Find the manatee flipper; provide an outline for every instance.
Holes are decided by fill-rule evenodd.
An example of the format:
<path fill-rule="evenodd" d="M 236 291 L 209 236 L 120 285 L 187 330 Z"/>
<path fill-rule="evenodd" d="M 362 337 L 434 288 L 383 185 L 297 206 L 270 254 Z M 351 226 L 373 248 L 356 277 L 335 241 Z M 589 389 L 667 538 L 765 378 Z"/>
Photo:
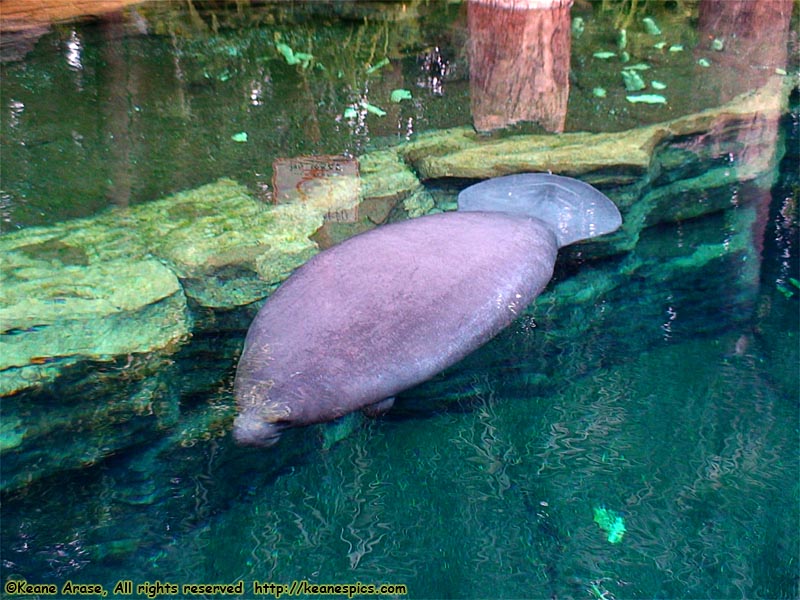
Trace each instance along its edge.
<path fill-rule="evenodd" d="M 382 400 L 366 406 L 362 410 L 363 414 L 371 418 L 375 418 L 382 415 L 392 408 L 395 398 L 393 397 L 389 397 Z"/>
<path fill-rule="evenodd" d="M 360 428 L 365 421 L 365 416 L 357 411 L 345 415 L 325 424 L 322 430 L 322 439 L 321 446 L 323 450 L 329 450 L 339 442 L 345 440 Z"/>
<path fill-rule="evenodd" d="M 526 173 L 490 179 L 464 189 L 458 196 L 458 211 L 503 212 L 534 217 L 546 223 L 556 236 L 559 247 L 614 231 L 621 225 L 621 217 L 617 208 L 610 199 L 590 185 L 573 178 L 542 173 Z"/>

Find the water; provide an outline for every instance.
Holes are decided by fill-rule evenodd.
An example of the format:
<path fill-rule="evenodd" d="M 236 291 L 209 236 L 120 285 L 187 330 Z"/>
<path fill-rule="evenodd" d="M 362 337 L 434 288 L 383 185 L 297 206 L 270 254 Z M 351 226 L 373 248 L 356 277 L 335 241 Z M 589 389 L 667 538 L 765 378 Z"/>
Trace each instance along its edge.
<path fill-rule="evenodd" d="M 798 175 L 800 126 L 797 93 L 779 123 L 742 139 L 775 155 L 763 178 L 733 177 L 703 192 L 702 201 L 725 208 L 694 218 L 669 218 L 642 230 L 628 250 L 579 247 L 562 251 L 550 290 L 512 327 L 449 371 L 402 395 L 386 417 L 287 432 L 277 447 L 265 451 L 236 447 L 230 438 L 234 365 L 252 311 L 193 308 L 193 337 L 176 347 L 143 356 L 117 356 L 66 369 L 54 384 L 3 397 L 3 480 L 10 483 L 2 505 L 2 583 L 21 578 L 33 584 L 95 583 L 111 594 L 119 580 L 183 584 L 244 582 L 245 597 L 257 597 L 253 583 L 328 583 L 403 584 L 409 597 L 622 598 L 797 598 L 800 512 L 798 325 Z M 470 99 L 458 51 L 464 15 L 456 4 L 415 5 L 433 24 L 384 20 L 379 6 L 357 15 L 296 9 L 291 20 L 276 9 L 217 11 L 218 33 L 213 33 L 211 11 L 202 13 L 207 33 L 188 32 L 192 17 L 184 10 L 147 15 L 151 36 L 135 32 L 137 20 L 63 27 L 41 38 L 25 59 L 3 65 L 3 230 L 23 230 L 97 212 L 109 205 L 137 204 L 226 176 L 244 182 L 255 195 L 269 187 L 273 158 L 309 153 L 361 152 L 398 143 L 423 131 L 468 124 Z M 275 26 L 294 49 L 313 43 L 313 53 L 332 72 L 337 55 L 326 40 L 363 39 L 353 62 L 366 63 L 376 48 L 404 39 L 393 81 L 342 64 L 343 80 L 299 74 L 277 59 L 256 60 L 274 45 Z M 567 130 L 619 130 L 665 118 L 649 106 L 639 113 L 627 105 L 592 104 L 579 70 L 570 95 Z M 697 151 L 704 159 L 670 169 L 668 159 L 696 141 L 688 135 L 661 156 L 661 176 L 641 176 L 640 199 L 663 190 L 676 178 L 697 176 L 726 165 L 746 173 L 743 157 L 718 157 L 711 142 Z M 396 86 L 411 88 L 417 100 L 383 120 L 371 114 L 352 127 L 338 118 L 348 102 L 368 90 L 371 103 Z M 615 544 L 594 519 L 601 507 L 624 519 L 625 533 Z M 594 9 L 594 26 L 614 41 L 613 21 L 626 13 Z M 252 105 L 249 84 L 269 73 L 270 101 Z M 121 57 L 132 65 L 116 85 L 101 66 Z M 730 98 L 687 99 L 686 114 Z M 34 448 L 17 437 L 31 434 L 35 422 L 46 432 Z M 107 144 L 119 117 L 126 144 Z M 122 89 L 126 108 L 114 117 L 111 99 Z M 681 20 L 666 10 L 656 15 L 662 28 Z M 624 202 L 627 187 L 608 187 L 614 199 Z M 246 145 L 229 140 L 239 130 L 250 133 Z M 45 256 L 63 256 L 63 248 L 50 243 Z M 80 40 L 80 68 L 74 62 L 75 39 Z M 431 60 L 451 65 L 431 74 Z M 460 183 L 438 182 L 444 195 Z M 70 254 L 72 267 L 80 268 L 84 259 Z"/>

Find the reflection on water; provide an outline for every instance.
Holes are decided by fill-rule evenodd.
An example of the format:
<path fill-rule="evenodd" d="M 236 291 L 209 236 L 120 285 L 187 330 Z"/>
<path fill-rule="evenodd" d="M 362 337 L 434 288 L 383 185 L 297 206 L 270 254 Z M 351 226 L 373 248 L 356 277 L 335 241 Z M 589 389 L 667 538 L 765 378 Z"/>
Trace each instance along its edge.
<path fill-rule="evenodd" d="M 120 579 L 185 583 L 282 582 L 406 584 L 410 597 L 657 598 L 798 597 L 800 467 L 798 460 L 798 171 L 800 135 L 796 92 L 784 120 L 754 110 L 708 119 L 710 129 L 662 130 L 641 171 L 607 168 L 589 171 L 623 208 L 626 229 L 616 238 L 562 253 L 550 288 L 513 327 L 448 372 L 402 395 L 389 415 L 287 432 L 279 445 L 266 451 L 235 447 L 230 437 L 233 369 L 252 311 L 200 305 L 202 277 L 171 273 L 179 250 L 192 259 L 201 242 L 177 250 L 173 223 L 212 223 L 216 214 L 199 200 L 170 206 L 161 225 L 140 239 L 133 212 L 124 228 L 89 246 L 74 242 L 87 233 L 74 223 L 62 240 L 33 227 L 117 205 L 135 204 L 225 175 L 259 189 L 270 188 L 273 159 L 309 153 L 335 155 L 398 142 L 416 132 L 468 122 L 465 47 L 467 8 L 445 3 L 409 3 L 410 21 L 395 7 L 380 13 L 347 3 L 321 15 L 306 7 L 225 10 L 217 2 L 198 12 L 137 9 L 133 17 L 93 26 L 66 25 L 41 38 L 26 59 L 3 65 L 3 188 L 0 211 L 4 229 L 30 228 L 8 280 L 36 282 L 48 265 L 64 265 L 56 289 L 97 265 L 97 257 L 142 253 L 153 292 L 158 274 L 169 294 L 152 309 L 171 341 L 157 352 L 96 352 L 84 362 L 68 350 L 95 328 L 21 320 L 0 335 L 5 344 L 64 330 L 56 384 L 43 384 L 54 357 L 30 351 L 26 359 L 43 379 L 3 398 L 0 443 L 4 484 L 1 576 L 37 583 L 99 582 L 110 591 Z M 590 93 L 612 69 L 592 57 L 598 39 L 617 45 L 624 27 L 627 52 L 649 57 L 675 99 L 713 71 L 713 104 L 747 91 L 737 87 L 780 66 L 785 42 L 730 33 L 730 22 L 777 19 L 768 31 L 789 33 L 782 12 L 721 18 L 741 3 L 701 3 L 697 32 L 667 5 L 653 15 L 666 41 L 686 44 L 683 53 L 660 49 L 621 2 L 615 11 L 572 9 L 586 21 L 579 39 L 572 28 L 573 62 L 565 129 L 614 129 L 663 120 L 665 114 L 611 102 L 626 93 L 621 80 L 603 101 Z M 254 249 L 234 247 L 216 255 L 213 283 L 221 289 L 233 279 L 231 264 Z M 593 517 L 603 507 L 624 519 L 625 535 L 615 544 Z M 290 66 L 276 48 L 276 40 L 315 58 Z M 437 207 L 445 207 L 456 182 L 430 188 Z M 51 312 L 77 300 L 48 287 Z M 479 147 L 485 164 L 501 160 L 486 149 L 507 141 L 503 134 Z M 704 99 L 671 102 L 668 110 L 694 112 Z M 390 91 L 409 88 L 414 101 L 387 104 Z M 128 318 L 131 338 L 141 336 L 141 322 Z M 731 53 L 705 45 L 713 33 Z M 697 66 L 708 55 L 725 68 Z M 219 188 L 241 200 L 238 188 L 225 184 Z M 381 118 L 366 106 L 390 107 Z M 230 138 L 247 131 L 246 144 Z"/>

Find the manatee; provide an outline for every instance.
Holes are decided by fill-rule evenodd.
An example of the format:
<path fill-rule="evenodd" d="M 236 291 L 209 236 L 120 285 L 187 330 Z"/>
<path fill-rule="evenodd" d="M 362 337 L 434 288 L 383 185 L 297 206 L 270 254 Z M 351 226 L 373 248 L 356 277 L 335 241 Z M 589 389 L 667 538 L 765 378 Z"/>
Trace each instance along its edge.
<path fill-rule="evenodd" d="M 488 180 L 464 189 L 458 197 L 458 211 L 430 215 L 379 227 L 351 238 L 316 255 L 297 270 L 267 300 L 251 324 L 237 368 L 234 387 L 238 411 L 234 424 L 234 438 L 243 445 L 269 446 L 277 441 L 283 429 L 329 421 L 358 410 L 374 416 L 388 410 L 397 394 L 428 379 L 465 357 L 510 324 L 551 280 L 558 247 L 611 232 L 619 227 L 622 219 L 614 203 L 592 186 L 568 177 L 530 172 Z"/>

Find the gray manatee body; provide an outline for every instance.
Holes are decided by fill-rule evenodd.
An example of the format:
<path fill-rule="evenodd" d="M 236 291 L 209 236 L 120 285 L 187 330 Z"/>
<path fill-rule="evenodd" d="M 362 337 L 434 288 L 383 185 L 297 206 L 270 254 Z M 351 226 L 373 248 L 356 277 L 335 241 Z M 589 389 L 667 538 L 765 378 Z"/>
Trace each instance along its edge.
<path fill-rule="evenodd" d="M 426 380 L 472 352 L 512 322 L 549 282 L 559 246 L 615 230 L 622 222 L 614 204 L 591 186 L 569 178 L 540 174 L 522 174 L 485 181 L 463 191 L 459 197 L 459 211 L 426 216 L 378 228 L 352 238 L 315 256 L 288 278 L 267 301 L 251 324 L 237 370 L 234 388 L 239 412 L 234 423 L 234 437 L 240 444 L 271 445 L 285 428 L 328 421 L 360 409 L 372 414 L 387 410 L 396 394 Z"/>

